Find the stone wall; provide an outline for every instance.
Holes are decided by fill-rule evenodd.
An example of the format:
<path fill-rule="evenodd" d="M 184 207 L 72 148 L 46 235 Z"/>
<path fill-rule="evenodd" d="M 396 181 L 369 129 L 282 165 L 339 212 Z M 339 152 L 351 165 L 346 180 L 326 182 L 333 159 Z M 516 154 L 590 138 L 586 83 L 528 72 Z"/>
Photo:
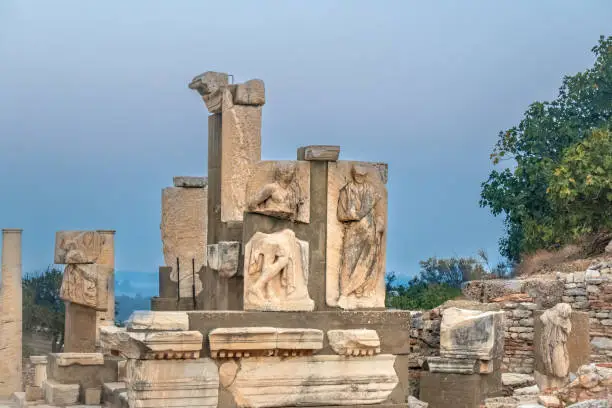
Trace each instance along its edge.
<path fill-rule="evenodd" d="M 562 299 L 576 310 L 588 312 L 590 317 L 591 361 L 600 362 L 612 361 L 612 261 L 595 262 L 585 271 L 557 275 L 557 279 L 565 283 L 565 288 Z"/>
<path fill-rule="evenodd" d="M 505 336 L 503 364 L 502 369 L 509 372 L 522 373 L 526 374 L 533 373 L 535 360 L 534 355 L 534 322 L 533 313 L 537 306 L 534 302 L 526 301 L 518 302 L 510 301 L 501 302 L 502 309 L 505 313 L 504 323 L 505 327 Z"/>

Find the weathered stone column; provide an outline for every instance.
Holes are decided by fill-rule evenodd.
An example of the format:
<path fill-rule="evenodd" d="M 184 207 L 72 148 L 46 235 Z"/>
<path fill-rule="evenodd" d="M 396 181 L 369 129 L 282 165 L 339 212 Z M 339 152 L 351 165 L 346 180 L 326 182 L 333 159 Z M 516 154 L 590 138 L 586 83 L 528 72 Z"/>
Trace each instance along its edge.
<path fill-rule="evenodd" d="M 22 391 L 22 268 L 21 259 L 22 229 L 2 229 L 2 286 L 0 290 L 0 397 L 10 397 L 12 393 Z"/>
<path fill-rule="evenodd" d="M 35 372 L 33 385 L 37 387 L 42 387 L 44 382 L 47 378 L 47 356 L 45 355 L 43 356 L 30 356 L 30 361 L 33 366 L 34 364 L 34 370 Z"/>
<path fill-rule="evenodd" d="M 114 275 L 115 258 L 114 253 L 114 242 L 115 230 L 99 230 L 97 231 L 103 238 L 104 245 L 103 243 L 101 250 L 100 255 L 96 263 L 98 264 L 110 266 L 112 269 L 109 274 L 108 279 L 108 303 L 107 310 L 97 312 L 97 321 L 98 329 L 103 326 L 114 325 L 115 312 Z M 98 344 L 99 330 L 96 330 L 96 344 Z"/>

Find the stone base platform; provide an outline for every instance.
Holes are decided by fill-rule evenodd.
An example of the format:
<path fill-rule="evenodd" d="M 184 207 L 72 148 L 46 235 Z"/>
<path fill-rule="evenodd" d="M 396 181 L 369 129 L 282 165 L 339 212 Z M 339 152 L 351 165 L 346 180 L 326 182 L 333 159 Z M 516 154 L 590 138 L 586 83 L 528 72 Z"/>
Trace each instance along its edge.
<path fill-rule="evenodd" d="M 498 369 L 497 371 L 491 374 L 464 374 L 423 372 L 421 375 L 420 386 L 420 399 L 424 402 L 429 403 L 429 406 L 435 408 L 442 407 L 465 408 L 479 408 L 484 402 L 485 398 L 498 396 L 502 396 L 501 373 Z"/>

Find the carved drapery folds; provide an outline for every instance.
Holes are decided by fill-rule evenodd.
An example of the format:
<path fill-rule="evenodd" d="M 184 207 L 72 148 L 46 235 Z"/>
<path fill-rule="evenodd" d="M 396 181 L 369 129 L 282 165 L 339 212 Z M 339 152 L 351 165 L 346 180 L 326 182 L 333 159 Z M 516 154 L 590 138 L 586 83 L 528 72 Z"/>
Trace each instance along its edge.
<path fill-rule="evenodd" d="M 105 242 L 105 237 L 97 231 L 58 231 L 56 234 L 56 241 L 54 261 L 55 264 L 86 264 L 95 263 L 98 259 L 102 251 L 103 246 Z"/>
<path fill-rule="evenodd" d="M 328 225 L 327 246 L 327 304 L 345 309 L 384 307 L 384 274 L 385 262 L 387 194 L 379 164 L 352 162 L 329 163 L 327 210 Z"/>
<path fill-rule="evenodd" d="M 311 311 L 314 307 L 314 302 L 309 296 L 307 287 L 308 277 L 308 243 L 297 239 L 293 230 L 286 229 L 272 234 L 256 233 L 247 244 L 245 248 L 244 269 L 244 310 L 298 310 Z"/>
<path fill-rule="evenodd" d="M 567 346 L 568 337 L 572 329 L 570 318 L 572 310 L 570 305 L 565 303 L 559 303 L 552 308 L 547 310 L 539 317 L 543 325 L 540 342 L 540 350 L 538 350 L 542 357 L 543 364 L 548 375 L 560 378 L 565 378 L 569 373 L 569 367 L 570 361 Z"/>
<path fill-rule="evenodd" d="M 70 264 L 65 267 L 60 293 L 60 298 L 63 300 L 89 307 L 101 311 L 107 310 L 108 304 L 108 282 L 113 270 L 110 266 L 94 264 Z"/>

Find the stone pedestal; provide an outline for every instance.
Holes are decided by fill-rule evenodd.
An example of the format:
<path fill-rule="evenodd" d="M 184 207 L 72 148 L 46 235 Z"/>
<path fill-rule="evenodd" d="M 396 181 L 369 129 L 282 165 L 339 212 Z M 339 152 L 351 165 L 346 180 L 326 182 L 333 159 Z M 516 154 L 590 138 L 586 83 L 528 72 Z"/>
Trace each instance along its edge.
<path fill-rule="evenodd" d="M 15 392 L 22 392 L 22 274 L 21 253 L 22 229 L 2 229 L 2 284 L 0 292 L 0 398 L 8 398 Z"/>
<path fill-rule="evenodd" d="M 65 325 L 64 348 L 64 352 L 81 352 L 86 353 L 91 352 L 95 352 L 96 348 L 96 340 L 98 336 L 97 332 L 98 322 L 96 310 L 91 308 L 67 301 L 65 303 Z"/>
<path fill-rule="evenodd" d="M 30 356 L 30 361 L 34 368 L 34 381 L 33 385 L 37 387 L 42 387 L 44 382 L 47 377 L 47 356 Z"/>

